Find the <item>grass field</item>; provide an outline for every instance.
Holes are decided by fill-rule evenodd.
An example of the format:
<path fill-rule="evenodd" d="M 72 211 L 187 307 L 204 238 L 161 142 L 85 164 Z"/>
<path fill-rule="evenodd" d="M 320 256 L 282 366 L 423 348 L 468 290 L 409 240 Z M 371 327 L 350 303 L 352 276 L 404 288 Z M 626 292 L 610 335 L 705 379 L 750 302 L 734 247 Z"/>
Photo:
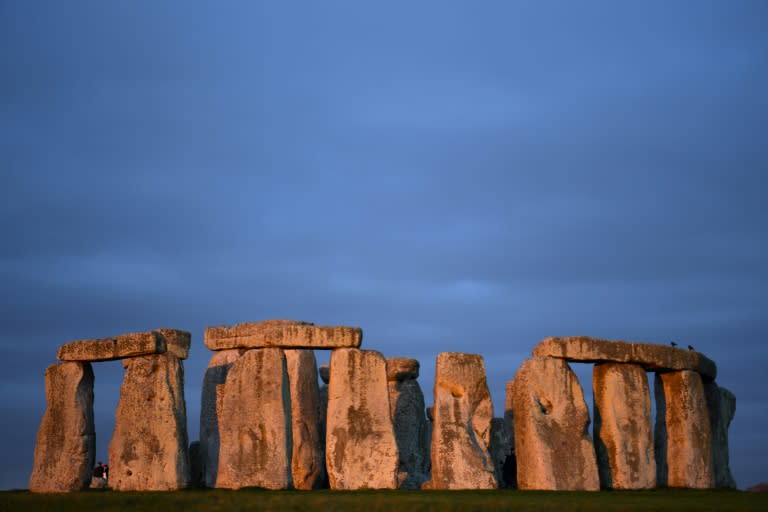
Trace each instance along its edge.
<path fill-rule="evenodd" d="M 373 512 L 394 510 L 407 512 L 426 511 L 483 511 L 500 510 L 523 511 L 550 511 L 563 510 L 603 512 L 612 511 L 768 511 L 768 495 L 735 491 L 704 491 L 670 490 L 587 493 L 583 492 L 551 492 L 503 490 L 495 491 L 370 491 L 349 492 L 317 491 L 308 492 L 247 489 L 236 491 L 194 489 L 176 492 L 139 492 L 123 493 L 93 490 L 78 493 L 45 495 L 19 491 L 0 492 L 0 512 L 45 510 L 56 511 L 96 511 L 141 510 L 231 512 L 244 510 L 333 512 L 343 510 Z"/>

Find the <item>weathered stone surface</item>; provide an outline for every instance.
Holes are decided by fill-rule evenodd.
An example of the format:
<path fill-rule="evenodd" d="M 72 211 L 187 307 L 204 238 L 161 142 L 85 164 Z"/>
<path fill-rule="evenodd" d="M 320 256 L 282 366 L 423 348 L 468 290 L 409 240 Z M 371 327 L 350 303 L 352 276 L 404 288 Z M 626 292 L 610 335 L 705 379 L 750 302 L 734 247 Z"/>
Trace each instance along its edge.
<path fill-rule="evenodd" d="M 491 398 L 487 385 L 483 359 L 480 355 L 446 352 L 437 355 L 434 394 L 434 421 L 431 450 L 432 478 L 424 487 L 432 489 L 493 489 L 497 487 L 494 463 L 489 452 L 491 437 L 491 421 L 493 414 Z"/>
<path fill-rule="evenodd" d="M 632 343 L 621 341 L 611 341 L 582 336 L 574 337 L 548 337 L 533 349 L 533 357 L 549 357 L 586 362 L 618 362 L 638 364 L 646 370 L 656 371 L 679 370 L 694 370 L 700 373 L 708 379 L 715 379 L 717 371 L 715 363 L 702 354 L 692 350 L 681 349 L 670 346 L 645 343 Z"/>
<path fill-rule="evenodd" d="M 509 466 L 509 458 L 514 457 L 513 453 L 514 437 L 508 421 L 504 418 L 493 418 L 491 422 L 491 433 L 490 452 L 494 465 L 496 476 L 499 486 L 505 488 L 514 487 L 515 476 L 506 474 L 505 467 Z"/>
<path fill-rule="evenodd" d="M 219 423 L 222 407 L 223 386 L 233 363 L 240 357 L 242 351 L 236 349 L 214 352 L 210 360 L 204 376 L 202 387 L 200 422 L 200 453 L 203 475 L 203 484 L 207 487 L 215 487 L 218 474 L 220 442 Z"/>
<path fill-rule="evenodd" d="M 160 328 L 153 331 L 155 332 L 164 339 L 167 352 L 170 353 L 180 359 L 187 359 L 191 343 L 191 334 L 186 331 L 176 329 Z"/>
<path fill-rule="evenodd" d="M 729 467 L 729 454 L 728 429 L 736 410 L 736 396 L 728 390 L 719 386 L 714 382 L 705 382 L 704 387 L 710 421 L 712 444 L 712 454 L 714 470 L 715 486 L 721 488 L 736 488 L 736 484 Z"/>
<path fill-rule="evenodd" d="M 657 465 L 657 482 L 659 486 L 706 489 L 714 486 L 711 431 L 710 423 L 702 380 L 698 373 L 688 370 L 666 373 L 657 373 L 654 386 L 656 401 L 655 449 Z"/>
<path fill-rule="evenodd" d="M 534 357 L 523 362 L 516 374 L 510 390 L 514 421 L 515 448 L 517 467 L 517 482 L 520 489 L 599 491 L 599 480 L 594 447 L 591 438 L 588 434 L 589 416 L 582 389 L 575 374 L 564 359 Z"/>
<path fill-rule="evenodd" d="M 326 462 L 330 488 L 340 490 L 367 489 L 392 489 L 397 488 L 398 450 L 390 412 L 385 359 L 379 352 L 346 348 L 333 350 L 331 357 L 327 420 Z"/>
<path fill-rule="evenodd" d="M 247 351 L 232 364 L 223 387 L 219 425 L 220 440 L 219 463 L 216 487 L 235 489 L 246 487 L 258 487 L 270 489 L 285 489 L 291 486 L 291 446 L 292 442 L 290 389 L 283 351 L 277 348 L 267 348 Z"/>
<path fill-rule="evenodd" d="M 46 408 L 37 435 L 34 457 L 34 464 L 29 483 L 29 489 L 33 492 L 67 492 L 83 490 L 89 486 L 95 458 L 95 433 L 93 411 L 93 391 L 94 377 L 90 363 L 66 362 L 50 366 L 45 370 Z"/>
<path fill-rule="evenodd" d="M 205 345 L 211 350 L 219 350 L 237 348 L 260 348 L 269 347 L 314 349 L 355 348 L 360 346 L 362 339 L 362 330 L 356 327 L 334 326 L 316 326 L 312 323 L 287 320 L 270 320 L 262 322 L 244 323 L 232 326 L 222 326 L 208 327 L 205 332 Z"/>
<path fill-rule="evenodd" d="M 182 361 L 170 353 L 124 359 L 122 363 L 126 370 L 120 392 L 120 399 L 117 406 L 115 428 L 109 448 L 109 460 L 110 464 L 109 485 L 116 490 L 172 490 L 189 487 L 190 481 L 186 409 L 184 397 L 184 375 Z"/>
<path fill-rule="evenodd" d="M 64 361 L 104 361 L 162 353 L 166 352 L 165 338 L 155 331 L 150 332 L 130 333 L 111 338 L 82 340 L 75 341 L 61 345 L 57 353 L 57 359 Z"/>
<path fill-rule="evenodd" d="M 418 377 L 419 363 L 414 359 L 398 357 L 386 359 L 390 410 L 399 454 L 398 471 L 398 488 L 417 489 L 428 479 L 429 461 L 427 424 L 423 393 L 416 379 Z"/>
<path fill-rule="evenodd" d="M 619 363 L 605 363 L 595 365 L 593 372 L 594 420 L 594 437 L 601 487 L 612 489 L 651 489 L 656 487 L 656 467 L 653 443 L 650 394 L 646 372 L 638 365 Z"/>
<path fill-rule="evenodd" d="M 294 488 L 304 490 L 319 488 L 325 480 L 325 465 L 324 440 L 321 436 L 319 407 L 320 403 L 317 365 L 313 350 L 284 350 L 289 380 L 293 445 L 292 450 L 291 471 Z"/>

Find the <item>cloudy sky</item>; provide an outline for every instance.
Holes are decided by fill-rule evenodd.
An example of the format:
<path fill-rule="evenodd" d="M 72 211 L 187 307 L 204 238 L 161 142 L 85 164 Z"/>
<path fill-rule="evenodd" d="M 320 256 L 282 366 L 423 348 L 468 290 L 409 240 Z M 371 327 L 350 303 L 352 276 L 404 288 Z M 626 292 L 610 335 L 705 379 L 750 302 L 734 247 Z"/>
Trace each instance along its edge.
<path fill-rule="evenodd" d="M 210 354 L 201 342 L 205 326 L 279 318 L 363 327 L 365 348 L 420 359 L 424 392 L 431 396 L 435 356 L 442 351 L 480 352 L 485 359 L 496 412 L 502 414 L 504 386 L 538 341 L 549 335 L 583 335 L 648 342 L 692 344 L 719 363 L 719 383 L 738 395 L 737 414 L 731 428 L 731 467 L 740 488 L 768 479 L 768 398 L 765 392 L 768 320 L 768 210 L 765 199 L 768 176 L 768 4 L 762 1 L 620 2 L 154 2 L 0 2 L 0 423 L 3 441 L 0 488 L 27 488 L 37 428 L 45 408 L 43 372 L 62 342 L 167 326 L 192 331 L 193 347 L 185 369 L 190 438 L 197 439 L 201 380 Z M 123 368 L 115 362 L 96 365 L 97 457 L 105 460 Z M 582 365 L 578 372 L 589 392 L 590 368 Z"/>

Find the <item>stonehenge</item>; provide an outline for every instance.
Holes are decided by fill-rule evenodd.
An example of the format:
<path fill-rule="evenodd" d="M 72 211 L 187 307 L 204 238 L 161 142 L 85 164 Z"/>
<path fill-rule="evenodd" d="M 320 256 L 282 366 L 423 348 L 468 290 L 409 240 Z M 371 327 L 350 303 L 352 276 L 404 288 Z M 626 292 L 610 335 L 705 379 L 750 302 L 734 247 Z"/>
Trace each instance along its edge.
<path fill-rule="evenodd" d="M 60 345 L 56 355 L 59 362 L 45 369 L 46 409 L 39 427 L 29 485 L 31 492 L 74 492 L 89 488 L 96 452 L 92 363 L 120 359 L 125 370 L 109 450 L 109 488 L 119 491 L 168 491 L 190 487 L 289 489 L 470 489 L 573 490 L 736 487 L 728 462 L 728 428 L 735 414 L 736 396 L 716 383 L 716 363 L 698 352 L 657 344 L 614 341 L 585 337 L 549 337 L 537 344 L 506 385 L 503 417 L 495 417 L 483 359 L 479 354 L 441 352 L 436 356 L 432 406 L 426 408 L 419 378 L 420 362 L 408 357 L 385 357 L 378 351 L 361 349 L 362 328 L 320 325 L 292 320 L 271 320 L 206 328 L 203 343 L 212 353 L 202 380 L 199 440 L 188 442 L 183 362 L 191 347 L 191 334 L 177 329 L 159 329 L 104 338 L 78 340 Z M 584 392 L 570 364 L 592 364 L 593 418 L 584 397 Z M 318 367 L 314 350 L 330 350 L 330 365 Z M 652 413 L 648 372 L 654 373 L 655 420 Z"/>

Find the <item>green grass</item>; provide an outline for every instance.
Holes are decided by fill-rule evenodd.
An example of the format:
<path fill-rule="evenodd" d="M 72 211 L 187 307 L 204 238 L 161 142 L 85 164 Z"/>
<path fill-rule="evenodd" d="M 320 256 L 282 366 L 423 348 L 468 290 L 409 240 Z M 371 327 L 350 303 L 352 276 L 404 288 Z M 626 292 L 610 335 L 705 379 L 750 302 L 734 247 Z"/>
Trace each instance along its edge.
<path fill-rule="evenodd" d="M 564 510 L 601 512 L 650 510 L 657 511 L 768 511 L 768 495 L 735 491 L 660 490 L 587 493 L 501 490 L 495 491 L 378 491 L 336 492 L 327 490 L 306 492 L 294 491 L 267 491 L 255 489 L 245 489 L 237 491 L 195 489 L 175 492 L 118 492 L 94 490 L 67 494 L 34 494 L 24 491 L 0 492 L 0 512 L 40 510 L 88 512 L 104 512 L 122 510 L 140 510 L 230 512 L 250 510 L 332 512 L 342 510 L 373 512 L 394 510 L 407 512 L 428 511 L 490 511 L 501 510 L 542 512 Z"/>

